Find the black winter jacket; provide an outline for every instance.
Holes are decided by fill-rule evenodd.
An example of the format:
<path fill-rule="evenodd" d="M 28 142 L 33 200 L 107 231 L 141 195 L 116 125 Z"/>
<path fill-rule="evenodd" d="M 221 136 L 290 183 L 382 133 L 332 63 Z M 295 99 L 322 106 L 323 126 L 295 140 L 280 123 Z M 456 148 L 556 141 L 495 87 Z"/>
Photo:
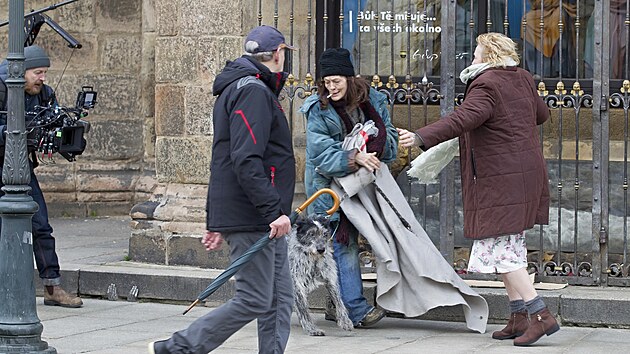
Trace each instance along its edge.
<path fill-rule="evenodd" d="M 217 76 L 213 86 L 213 94 L 218 95 L 213 113 L 214 138 L 212 152 L 211 171 L 207 202 L 207 230 L 221 232 L 246 231 L 265 231 L 269 229 L 269 224 L 282 215 L 288 215 L 291 211 L 295 180 L 295 160 L 293 152 L 291 132 L 278 98 L 286 77 L 286 73 L 271 73 L 267 67 L 248 57 L 244 56 L 227 64 L 221 73 Z"/>
<path fill-rule="evenodd" d="M 35 113 L 41 110 L 41 107 L 58 106 L 58 104 L 54 90 L 48 85 L 44 84 L 41 91 L 38 95 L 31 95 L 25 92 L 24 94 L 25 112 L 25 123 L 27 131 L 33 126 L 32 121 L 35 117 Z M 0 65 L 0 85 L 4 86 L 4 90 L 3 97 L 0 98 L 0 102 L 4 102 L 1 107 L 5 112 L 7 109 L 7 104 L 8 92 L 6 89 L 5 81 L 8 77 L 8 63 L 5 59 Z M 0 114 L 0 166 L 2 166 L 4 161 L 5 138 L 5 134 L 7 126 L 7 118 L 6 114 Z M 31 140 L 29 135 L 27 140 L 29 153 L 35 151 L 35 141 Z M 33 163 L 32 167 L 38 166 L 37 159 L 33 159 Z"/>

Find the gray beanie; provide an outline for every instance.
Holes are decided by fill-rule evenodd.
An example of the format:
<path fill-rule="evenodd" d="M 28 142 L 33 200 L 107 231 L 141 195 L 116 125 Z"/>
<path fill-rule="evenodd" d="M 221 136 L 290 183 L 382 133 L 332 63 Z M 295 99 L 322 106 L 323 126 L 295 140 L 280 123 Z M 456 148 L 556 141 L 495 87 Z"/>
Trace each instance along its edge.
<path fill-rule="evenodd" d="M 41 67 L 50 67 L 50 60 L 44 49 L 37 45 L 32 45 L 24 48 L 24 54 L 25 58 L 24 67 L 25 70 Z"/>

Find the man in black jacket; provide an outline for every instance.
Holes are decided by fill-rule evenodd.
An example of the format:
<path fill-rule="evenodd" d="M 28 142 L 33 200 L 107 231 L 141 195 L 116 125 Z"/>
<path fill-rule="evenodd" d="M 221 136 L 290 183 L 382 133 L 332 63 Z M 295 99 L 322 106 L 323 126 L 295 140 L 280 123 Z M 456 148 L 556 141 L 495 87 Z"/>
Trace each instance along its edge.
<path fill-rule="evenodd" d="M 245 41 L 245 55 L 227 64 L 214 82 L 213 93 L 218 96 L 213 113 L 214 138 L 212 151 L 211 174 L 208 190 L 207 207 L 207 232 L 202 241 L 208 250 L 217 249 L 225 238 L 230 247 L 232 261 L 244 253 L 248 248 L 262 237 L 267 236 L 274 239 L 236 274 L 236 294 L 230 301 L 192 323 L 187 329 L 174 333 L 170 339 L 149 344 L 149 353 L 206 353 L 215 349 L 246 324 L 257 318 L 259 353 L 283 353 L 289 336 L 293 297 L 292 285 L 287 256 L 287 241 L 283 236 L 291 231 L 290 215 L 295 181 L 295 161 L 290 128 L 278 99 L 287 75 L 283 70 L 286 51 L 295 49 L 286 44 L 284 36 L 272 26 L 258 26 L 250 32 Z"/>
<path fill-rule="evenodd" d="M 47 305 L 77 308 L 82 306 L 82 300 L 78 297 L 64 291 L 60 285 L 60 268 L 58 258 L 55 249 L 55 240 L 52 235 L 53 229 L 49 223 L 46 203 L 34 171 L 37 161 L 32 158 L 33 154 L 29 154 L 30 179 L 31 195 L 33 199 L 38 205 L 38 209 L 32 218 L 33 248 L 36 264 L 45 289 L 44 294 L 44 304 Z M 43 49 L 36 45 L 24 48 L 25 88 L 25 114 L 27 128 L 34 116 L 28 112 L 35 112 L 49 105 L 57 105 L 53 89 L 44 83 L 50 63 L 49 58 Z M 6 124 L 6 115 L 2 114 L 0 118 L 0 169 L 4 161 L 4 155 Z M 8 63 L 5 59 L 0 65 L 0 78 L 3 85 L 8 76 Z M 29 153 L 33 152 L 35 148 L 34 142 L 29 141 Z M 3 185 L 0 178 L 0 187 Z M 6 99 L 4 105 L 6 109 Z"/>

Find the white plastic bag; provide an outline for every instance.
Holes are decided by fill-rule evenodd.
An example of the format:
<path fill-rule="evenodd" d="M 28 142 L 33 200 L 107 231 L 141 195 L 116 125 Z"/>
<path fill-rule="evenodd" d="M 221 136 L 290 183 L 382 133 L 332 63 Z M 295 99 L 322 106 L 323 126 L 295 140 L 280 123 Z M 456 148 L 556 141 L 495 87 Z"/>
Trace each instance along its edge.
<path fill-rule="evenodd" d="M 411 162 L 411 167 L 407 172 L 408 176 L 417 178 L 420 183 L 427 184 L 437 183 L 437 177 L 443 169 L 454 157 L 458 153 L 459 141 L 458 137 L 439 144 L 429 149 L 421 154 Z"/>

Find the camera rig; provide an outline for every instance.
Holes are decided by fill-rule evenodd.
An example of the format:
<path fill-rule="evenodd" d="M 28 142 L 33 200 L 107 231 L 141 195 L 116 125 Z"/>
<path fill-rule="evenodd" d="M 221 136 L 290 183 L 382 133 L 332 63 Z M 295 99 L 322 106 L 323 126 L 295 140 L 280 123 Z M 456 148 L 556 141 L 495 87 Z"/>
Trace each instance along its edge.
<path fill-rule="evenodd" d="M 88 110 L 94 107 L 96 103 L 96 93 L 91 86 L 83 86 L 77 97 L 75 107 L 68 107 L 53 105 L 49 102 L 40 102 L 40 104 L 47 104 L 47 106 L 36 106 L 36 112 L 25 112 L 27 123 L 27 141 L 29 148 L 29 152 L 35 151 L 39 153 L 37 158 L 42 162 L 47 157 L 49 161 L 54 161 L 52 157 L 56 151 L 69 161 L 75 161 L 75 156 L 83 153 L 86 143 L 83 135 L 89 131 L 90 123 L 82 119 L 88 115 Z M 25 47 L 34 44 L 42 26 L 45 24 L 58 34 L 68 43 L 68 47 L 75 49 L 82 49 L 82 44 L 48 16 L 43 13 L 77 1 L 79 0 L 66 0 L 38 10 L 34 10 L 24 15 Z M 9 21 L 0 22 L 0 27 L 8 25 Z M 0 106 L 4 106 L 5 98 L 3 102 Z"/>
<path fill-rule="evenodd" d="M 78 49 L 83 47 L 77 40 L 58 24 L 43 12 L 55 9 L 68 4 L 75 2 L 79 0 L 67 0 L 38 10 L 32 10 L 31 12 L 24 15 L 24 28 L 26 36 L 24 45 L 25 47 L 34 44 L 35 40 L 39 33 L 42 26 L 46 24 L 64 39 L 68 43 L 68 47 Z M 5 21 L 0 23 L 0 27 L 8 25 L 10 21 Z"/>
<path fill-rule="evenodd" d="M 67 107 L 51 105 L 45 107 L 37 106 L 38 112 L 27 112 L 27 138 L 30 149 L 36 151 L 39 161 L 53 160 L 53 154 L 58 153 L 70 162 L 75 161 L 75 156 L 82 154 L 86 146 L 84 134 L 89 132 L 90 123 L 83 119 L 88 115 L 88 110 L 95 107 L 97 94 L 91 86 L 84 86 L 78 93 L 75 107 Z"/>

